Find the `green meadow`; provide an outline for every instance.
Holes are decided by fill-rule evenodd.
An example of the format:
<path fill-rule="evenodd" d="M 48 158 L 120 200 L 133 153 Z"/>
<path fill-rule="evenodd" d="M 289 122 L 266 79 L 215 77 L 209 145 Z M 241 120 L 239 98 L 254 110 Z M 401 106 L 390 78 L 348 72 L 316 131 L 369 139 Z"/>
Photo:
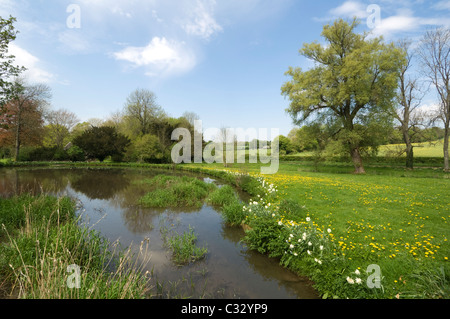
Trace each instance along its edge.
<path fill-rule="evenodd" d="M 448 298 L 450 291 L 449 279 L 450 271 L 450 245 L 448 241 L 450 213 L 450 175 L 439 169 L 425 168 L 408 171 L 402 168 L 380 167 L 366 167 L 367 175 L 352 175 L 352 167 L 343 163 L 329 163 L 321 165 L 318 172 L 310 162 L 281 162 L 278 174 L 263 176 L 265 182 L 274 185 L 277 190 L 276 195 L 270 195 L 264 199 L 256 196 L 245 209 L 247 213 L 242 222 L 246 225 L 248 245 L 275 258 L 279 258 L 281 263 L 303 275 L 307 275 L 315 282 L 315 286 L 324 298 Z M 227 168 L 217 165 L 189 165 L 206 171 L 223 170 L 234 172 L 244 172 L 252 176 L 259 176 L 259 164 L 235 164 Z M 368 285 L 374 264 L 380 271 L 380 284 L 378 288 Z"/>

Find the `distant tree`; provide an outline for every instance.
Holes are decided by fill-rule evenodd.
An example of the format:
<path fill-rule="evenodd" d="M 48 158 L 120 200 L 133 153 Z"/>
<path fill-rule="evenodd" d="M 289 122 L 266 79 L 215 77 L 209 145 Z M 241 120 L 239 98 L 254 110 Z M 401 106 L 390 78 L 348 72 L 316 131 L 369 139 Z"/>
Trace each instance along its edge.
<path fill-rule="evenodd" d="M 130 140 L 126 136 L 119 134 L 115 128 L 103 126 L 105 127 L 92 127 L 85 131 L 74 139 L 73 143 L 84 151 L 88 159 L 97 159 L 102 162 L 109 156 L 118 157 L 120 158 L 125 152 L 126 147 L 130 144 Z"/>
<path fill-rule="evenodd" d="M 193 112 L 187 112 L 187 111 L 183 113 L 181 117 L 187 120 L 188 123 L 192 126 L 194 126 L 196 120 L 200 120 L 200 116 Z"/>
<path fill-rule="evenodd" d="M 25 69 L 24 67 L 14 66 L 14 55 L 8 55 L 8 50 L 10 42 L 14 41 L 18 32 L 14 27 L 14 22 L 16 22 L 16 18 L 10 16 L 9 19 L 4 19 L 0 16 L 0 127 L 5 125 L 2 121 L 6 121 L 4 110 L 5 105 L 20 92 L 21 88 L 16 81 L 15 83 L 14 78 L 18 77 Z"/>
<path fill-rule="evenodd" d="M 406 63 L 399 68 L 398 77 L 399 84 L 398 88 L 397 101 L 397 106 L 393 115 L 400 124 L 400 128 L 404 142 L 406 146 L 406 167 L 409 169 L 413 169 L 413 143 L 416 142 L 415 139 L 421 132 L 420 128 L 426 125 L 426 116 L 423 112 L 419 112 L 419 108 L 424 95 L 421 83 L 419 77 L 414 77 L 410 74 L 415 52 L 410 47 L 411 41 L 403 40 L 398 43 L 399 48 L 403 51 L 406 58 Z"/>
<path fill-rule="evenodd" d="M 165 155 L 162 148 L 157 136 L 148 134 L 138 138 L 134 141 L 134 150 L 136 158 L 140 162 L 159 163 L 165 161 Z"/>
<path fill-rule="evenodd" d="M 125 120 L 129 122 L 129 126 L 136 136 L 141 135 L 145 135 L 151 133 L 151 128 L 153 124 L 166 116 L 164 110 L 156 103 L 156 95 L 151 91 L 144 89 L 137 89 L 129 95 L 126 101 L 124 112 Z"/>
<path fill-rule="evenodd" d="M 49 112 L 46 117 L 48 125 L 45 127 L 46 133 L 46 139 L 45 143 L 48 146 L 55 146 L 60 149 L 64 148 L 65 144 L 68 143 L 68 139 L 70 135 L 70 132 L 76 124 L 78 124 L 79 120 L 75 114 L 67 110 L 62 109 L 58 110 Z"/>
<path fill-rule="evenodd" d="M 289 138 L 282 135 L 279 136 L 275 138 L 275 142 L 278 141 L 280 154 L 289 154 L 294 152 L 295 150 L 295 149 L 290 139 Z"/>
<path fill-rule="evenodd" d="M 381 114 L 392 108 L 397 86 L 397 71 L 404 61 L 403 53 L 393 45 L 383 43 L 382 38 L 368 38 L 366 34 L 359 34 L 355 33 L 358 23 L 355 18 L 351 24 L 339 18 L 331 25 L 326 25 L 323 29 L 322 35 L 325 39 L 327 45 L 322 45 L 317 42 L 304 45 L 300 53 L 315 62 L 315 66 L 306 72 L 299 68 L 291 68 L 285 73 L 293 79 L 282 86 L 282 94 L 291 101 L 290 106 L 287 111 L 291 116 L 295 124 L 300 125 L 309 121 L 320 123 L 329 122 L 340 125 L 338 137 L 345 146 L 353 162 L 355 169 L 355 173 L 365 173 L 362 160 L 361 148 L 364 143 L 363 137 L 370 136 L 371 132 L 363 128 L 373 121 L 385 121 Z M 380 122 L 375 126 L 380 126 Z"/>
<path fill-rule="evenodd" d="M 449 160 L 449 147 L 450 125 L 450 29 L 446 28 L 440 28 L 438 29 L 426 32 L 421 42 L 418 52 L 423 66 L 424 74 L 428 79 L 436 90 L 438 97 L 439 105 L 439 109 L 435 117 L 436 120 L 442 121 L 444 128 L 444 141 L 443 145 L 444 161 L 444 171 L 450 171 Z"/>
<path fill-rule="evenodd" d="M 23 79 L 16 79 L 15 85 L 22 88 L 6 105 L 5 108 L 7 109 L 9 126 L 8 130 L 14 137 L 15 160 L 19 160 L 20 149 L 24 141 L 35 141 L 42 138 L 43 116 L 45 107 L 47 107 L 51 95 L 51 91 L 49 87 L 43 84 L 29 85 L 24 82 Z M 34 144 L 32 142 L 28 144 Z"/>

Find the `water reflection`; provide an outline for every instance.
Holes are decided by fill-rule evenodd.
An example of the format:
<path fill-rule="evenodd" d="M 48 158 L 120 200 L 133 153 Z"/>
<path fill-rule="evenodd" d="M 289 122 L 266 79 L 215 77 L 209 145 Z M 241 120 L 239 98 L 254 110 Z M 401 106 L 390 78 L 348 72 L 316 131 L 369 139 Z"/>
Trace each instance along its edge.
<path fill-rule="evenodd" d="M 125 171 L 115 170 L 110 171 L 104 170 L 92 170 L 88 169 L 77 172 L 77 174 L 71 174 L 70 179 L 71 187 L 76 191 L 82 193 L 91 199 L 108 199 L 113 198 L 115 194 L 119 193 L 130 185 L 130 178 L 127 177 Z"/>
<path fill-rule="evenodd" d="M 244 234 L 242 229 L 229 227 L 224 224 L 222 217 L 213 207 L 205 205 L 200 209 L 147 209 L 138 205 L 138 199 L 146 193 L 146 187 L 142 180 L 160 174 L 180 174 L 176 172 L 136 169 L 0 169 L 0 194 L 5 197 L 28 192 L 35 194 L 43 192 L 58 195 L 67 195 L 77 199 L 80 204 L 79 213 L 104 236 L 113 242 L 119 240 L 123 248 L 141 242 L 148 237 L 150 241 L 151 258 L 148 270 L 153 272 L 154 278 L 159 284 L 161 297 L 254 298 L 317 298 L 316 294 L 309 282 L 281 267 L 276 260 L 247 249 L 241 241 Z M 163 229 L 172 234 L 181 233 L 189 228 L 193 228 L 198 238 L 198 245 L 207 247 L 208 255 L 204 260 L 184 267 L 177 267 L 172 261 L 162 235 Z M 184 173 L 202 179 L 206 176 Z M 218 182 L 209 178 L 207 182 Z"/>

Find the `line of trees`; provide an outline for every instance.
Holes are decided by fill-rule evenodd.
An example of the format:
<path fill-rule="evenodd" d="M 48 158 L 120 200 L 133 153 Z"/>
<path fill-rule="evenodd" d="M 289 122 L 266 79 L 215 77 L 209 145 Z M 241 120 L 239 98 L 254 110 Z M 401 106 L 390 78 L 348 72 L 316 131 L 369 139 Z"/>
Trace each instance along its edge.
<path fill-rule="evenodd" d="M 143 89 L 138 89 L 131 93 L 127 99 L 123 110 L 114 114 L 107 120 L 94 119 L 81 123 L 75 114 L 65 109 L 51 110 L 49 100 L 52 92 L 46 85 L 31 85 L 21 82 L 23 89 L 18 93 L 17 97 L 4 104 L 2 115 L 4 119 L 0 134 L 0 156 L 2 152 L 4 157 L 13 157 L 17 161 L 28 161 L 69 160 L 75 161 L 94 160 L 103 161 L 109 157 L 114 161 L 165 163 L 171 163 L 171 150 L 175 142 L 171 140 L 172 131 L 180 127 L 189 129 L 193 135 L 194 127 L 192 122 L 199 117 L 193 113 L 186 113 L 180 118 L 169 117 L 156 102 L 156 96 L 153 92 Z M 24 145 L 26 152 L 21 151 Z"/>
<path fill-rule="evenodd" d="M 13 158 L 17 161 L 22 160 L 71 160 L 76 161 L 97 159 L 102 161 L 109 157 L 116 161 L 171 162 L 171 148 L 175 142 L 171 140 L 171 133 L 178 127 L 188 128 L 193 132 L 193 121 L 198 118 L 197 114 L 186 112 L 181 118 L 173 118 L 166 114 L 162 107 L 158 105 L 156 95 L 149 90 L 138 89 L 131 93 L 126 100 L 123 110 L 112 115 L 108 120 L 94 119 L 81 123 L 75 114 L 65 109 L 52 110 L 50 101 L 52 96 L 50 87 L 43 84 L 29 84 L 21 75 L 25 68 L 14 65 L 14 56 L 8 54 L 9 43 L 15 40 L 18 32 L 14 27 L 15 18 L 4 19 L 0 17 L 0 157 Z"/>
<path fill-rule="evenodd" d="M 363 155 L 376 153 L 378 145 L 403 142 L 406 146 L 406 166 L 413 169 L 413 143 L 429 139 L 435 136 L 444 140 L 444 170 L 449 170 L 448 144 L 449 138 L 450 110 L 449 83 L 450 79 L 450 30 L 438 29 L 426 32 L 418 47 L 414 49 L 410 41 L 404 40 L 397 43 L 385 43 L 383 39 L 356 33 L 358 23 L 356 19 L 350 22 L 339 19 L 332 24 L 324 26 L 322 34 L 326 44 L 322 45 L 317 42 L 305 44 L 299 53 L 316 63 L 311 70 L 290 67 L 286 75 L 292 78 L 281 87 L 282 94 L 291 101 L 287 111 L 299 128 L 292 131 L 288 137 L 278 137 L 281 153 L 313 149 L 319 156 L 325 150 L 340 155 L 344 152 L 352 159 L 356 173 L 364 173 Z M 64 109 L 52 110 L 50 105 L 51 89 L 44 84 L 29 84 L 19 76 L 26 69 L 14 65 L 14 57 L 8 54 L 8 44 L 16 38 L 17 32 L 14 27 L 15 18 L 4 19 L 0 17 L 0 157 L 13 157 L 17 160 L 65 160 L 106 159 L 160 163 L 171 162 L 171 150 L 175 142 L 171 140 L 171 133 L 178 128 L 188 128 L 194 137 L 194 121 L 199 119 L 198 115 L 187 112 L 178 118 L 170 117 L 158 103 L 155 93 L 145 89 L 137 89 L 127 97 L 123 109 L 111 115 L 108 120 L 96 119 L 81 123 L 75 114 Z M 435 114 L 421 112 L 422 100 L 431 86 L 437 94 L 439 109 Z M 421 73 L 414 73 L 415 66 L 420 66 Z M 443 128 L 431 127 L 439 122 L 443 124 Z"/>
<path fill-rule="evenodd" d="M 413 142 L 423 133 L 425 128 L 440 121 L 443 125 L 444 153 L 444 170 L 449 171 L 449 159 L 448 150 L 450 115 L 450 30 L 443 28 L 427 31 L 416 50 L 411 48 L 411 42 L 404 40 L 397 43 L 385 43 L 382 37 L 370 37 L 368 33 L 359 34 L 355 32 L 359 24 L 356 17 L 351 23 L 338 18 L 333 24 L 324 25 L 322 35 L 327 45 L 322 45 L 317 42 L 304 45 L 300 52 L 304 56 L 313 61 L 315 66 L 307 71 L 297 68 L 290 67 L 286 74 L 292 79 L 284 84 L 281 89 L 283 95 L 291 101 L 287 111 L 295 124 L 305 128 L 290 137 L 304 138 L 305 148 L 312 147 L 319 151 L 325 148 L 333 148 L 338 152 L 345 150 L 352 160 L 355 168 L 355 173 L 365 173 L 362 154 L 369 151 L 376 151 L 378 146 L 386 142 L 393 133 L 395 123 L 399 123 L 398 127 L 406 147 L 406 166 L 413 169 Z M 428 85 L 437 92 L 439 109 L 435 114 L 426 114 L 419 110 Z M 415 63 L 421 67 L 421 74 L 414 74 L 412 68 Z"/>

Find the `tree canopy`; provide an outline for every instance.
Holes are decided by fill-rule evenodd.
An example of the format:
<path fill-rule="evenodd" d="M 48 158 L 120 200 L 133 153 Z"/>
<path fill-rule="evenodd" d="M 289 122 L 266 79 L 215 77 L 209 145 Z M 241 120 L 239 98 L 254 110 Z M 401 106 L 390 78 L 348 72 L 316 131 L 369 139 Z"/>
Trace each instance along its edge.
<path fill-rule="evenodd" d="M 10 16 L 9 19 L 4 19 L 0 16 L 0 125 L 3 126 L 5 118 L 4 109 L 5 105 L 20 92 L 21 88 L 18 82 L 14 82 L 14 78 L 19 76 L 20 73 L 25 70 L 25 67 L 14 66 L 14 56 L 8 54 L 9 44 L 16 39 L 17 32 L 14 27 L 15 18 Z"/>
<path fill-rule="evenodd" d="M 97 159 L 102 162 L 109 156 L 116 157 L 122 157 L 127 146 L 129 145 L 130 141 L 127 137 L 117 132 L 115 128 L 106 126 L 98 127 L 93 126 L 74 139 L 73 143 L 84 151 L 88 159 Z"/>
<path fill-rule="evenodd" d="M 378 126 L 389 120 L 386 116 L 386 110 L 392 108 L 397 86 L 397 71 L 404 62 L 404 55 L 395 45 L 384 43 L 382 38 L 372 38 L 365 34 L 355 33 L 359 22 L 355 19 L 350 23 L 339 18 L 333 24 L 324 26 L 322 36 L 327 44 L 323 45 L 316 42 L 304 45 L 299 53 L 315 62 L 314 67 L 307 71 L 297 68 L 290 67 L 286 74 L 292 78 L 282 86 L 282 94 L 290 100 L 290 105 L 287 110 L 296 125 L 311 122 L 325 122 L 338 123 L 340 140 L 346 147 L 353 161 L 356 173 L 364 173 L 360 149 L 363 143 L 364 133 L 363 127 L 376 122 Z"/>

